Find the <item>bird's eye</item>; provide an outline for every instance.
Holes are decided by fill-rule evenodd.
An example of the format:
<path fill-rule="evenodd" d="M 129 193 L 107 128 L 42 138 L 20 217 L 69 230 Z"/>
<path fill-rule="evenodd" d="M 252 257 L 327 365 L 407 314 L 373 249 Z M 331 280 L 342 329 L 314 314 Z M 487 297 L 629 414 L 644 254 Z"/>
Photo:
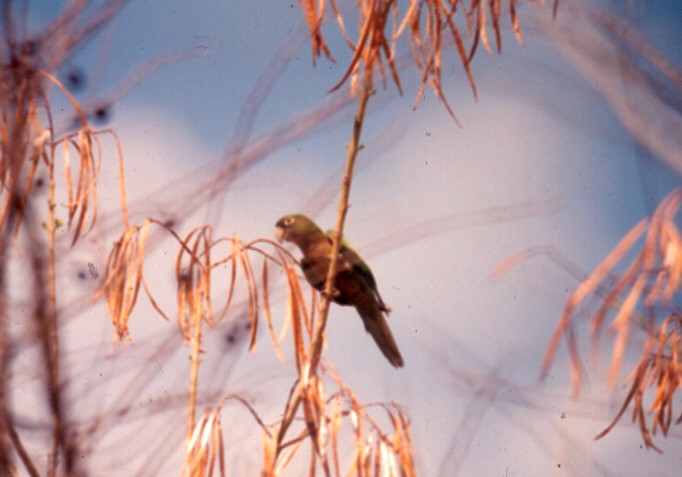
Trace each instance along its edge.
<path fill-rule="evenodd" d="M 295 217 L 291 216 L 288 217 L 284 219 L 284 224 L 285 226 L 289 226 L 293 224 L 295 221 Z"/>

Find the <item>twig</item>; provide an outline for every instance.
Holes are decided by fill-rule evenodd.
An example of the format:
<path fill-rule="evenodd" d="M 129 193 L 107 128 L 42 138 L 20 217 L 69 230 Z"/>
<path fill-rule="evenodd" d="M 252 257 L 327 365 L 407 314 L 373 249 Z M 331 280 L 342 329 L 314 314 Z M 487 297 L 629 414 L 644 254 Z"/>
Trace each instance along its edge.
<path fill-rule="evenodd" d="M 11 460 L 10 451 L 10 443 L 8 437 L 11 437 L 9 429 L 11 425 L 9 415 L 8 389 L 11 354 L 9 335 L 7 331 L 7 306 L 5 306 L 7 298 L 7 292 L 6 279 L 8 255 L 6 252 L 7 248 L 7 243 L 11 235 L 10 228 L 8 227 L 0 230 L 0 472 L 10 473 Z"/>
<path fill-rule="evenodd" d="M 31 458 L 23 445 L 19 436 L 13 424 L 9 415 L 4 415 L 4 422 L 8 436 L 12 442 L 16 450 L 30 477 L 39 477 L 40 474 L 31 459 Z M 4 470 L 1 463 L 0 464 L 0 470 Z"/>
<path fill-rule="evenodd" d="M 58 329 L 56 321 L 56 286 L 55 263 L 55 242 L 56 224 L 55 209 L 56 205 L 55 194 L 54 161 L 50 160 L 48 164 L 49 181 L 48 188 L 48 219 L 47 223 L 48 239 L 48 290 L 49 296 L 48 315 L 41 318 L 46 322 L 42 332 L 45 349 L 46 361 L 48 365 L 48 377 L 50 401 L 53 413 L 55 441 L 50 464 L 51 471 L 55 470 L 59 446 L 65 444 L 63 430 L 63 418 L 61 406 L 61 396 L 59 390 L 59 356 Z M 36 278 L 42 273 L 36 262 Z M 45 306 L 40 299 L 41 306 Z M 33 250 L 36 254 L 40 252 Z"/>
<path fill-rule="evenodd" d="M 193 309 L 191 319 L 192 325 L 191 334 L 192 332 L 191 341 L 192 348 L 191 359 L 190 386 L 189 391 L 188 419 L 187 434 L 187 441 L 191 438 L 195 425 L 196 403 L 199 367 L 201 360 L 200 355 L 202 351 L 201 348 L 202 335 L 201 310 L 197 309 Z M 199 300 L 196 300 L 194 306 L 200 306 Z"/>
<path fill-rule="evenodd" d="M 287 403 L 286 409 L 278 431 L 275 457 L 272 461 L 272 465 L 276 466 L 277 458 L 284 447 L 282 443 L 287 432 L 296 415 L 303 395 L 311 377 L 316 376 L 321 357 L 324 329 L 325 331 L 330 302 L 333 295 L 334 281 L 337 269 L 342 233 L 346 215 L 349 205 L 349 200 L 353 171 L 357 155 L 362 148 L 360 140 L 367 105 L 373 92 L 372 69 L 370 65 L 366 65 L 356 113 L 354 121 L 352 137 L 348 150 L 338 209 L 337 221 L 332 246 L 330 265 L 326 279 L 324 291 L 320 302 L 319 317 L 315 324 L 311 346 L 311 353 L 309 361 L 303 368 L 299 379 Z M 272 473 L 275 469 L 268 469 Z"/>
<path fill-rule="evenodd" d="M 312 353 L 310 361 L 310 374 L 316 374 L 321 355 L 323 341 L 322 336 L 326 327 L 328 311 L 334 288 L 334 280 L 336 275 L 343 228 L 349 204 L 349 199 L 354 165 L 357 155 L 361 149 L 360 138 L 367 105 L 370 97 L 373 93 L 372 74 L 372 68 L 367 64 L 364 71 L 363 84 L 360 94 L 358 109 L 355 116 L 351 142 L 349 146 L 338 209 L 337 221 L 332 246 L 330 265 L 326 279 L 324 292 L 320 304 L 319 319 L 316 324 L 313 334 Z"/>

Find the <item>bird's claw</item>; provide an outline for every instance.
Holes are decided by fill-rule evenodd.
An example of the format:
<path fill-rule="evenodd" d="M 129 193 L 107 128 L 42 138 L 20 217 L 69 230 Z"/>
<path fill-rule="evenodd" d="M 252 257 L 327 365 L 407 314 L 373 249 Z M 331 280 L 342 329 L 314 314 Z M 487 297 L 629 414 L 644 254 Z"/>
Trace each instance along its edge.
<path fill-rule="evenodd" d="M 333 300 L 338 297 L 340 296 L 340 292 L 337 288 L 333 288 L 331 292 L 331 297 L 327 295 L 326 291 L 321 291 L 320 293 L 322 297 L 328 299 Z"/>

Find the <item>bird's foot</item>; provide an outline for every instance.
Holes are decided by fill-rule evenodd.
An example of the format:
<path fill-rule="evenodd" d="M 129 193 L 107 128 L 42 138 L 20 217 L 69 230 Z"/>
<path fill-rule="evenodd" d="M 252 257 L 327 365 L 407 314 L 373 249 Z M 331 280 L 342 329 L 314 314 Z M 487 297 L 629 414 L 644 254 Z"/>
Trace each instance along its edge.
<path fill-rule="evenodd" d="M 323 289 L 320 293 L 323 298 L 327 298 L 328 299 L 333 300 L 340 296 L 340 292 L 337 288 L 333 288 L 331 293 L 331 297 L 330 298 L 324 290 Z"/>

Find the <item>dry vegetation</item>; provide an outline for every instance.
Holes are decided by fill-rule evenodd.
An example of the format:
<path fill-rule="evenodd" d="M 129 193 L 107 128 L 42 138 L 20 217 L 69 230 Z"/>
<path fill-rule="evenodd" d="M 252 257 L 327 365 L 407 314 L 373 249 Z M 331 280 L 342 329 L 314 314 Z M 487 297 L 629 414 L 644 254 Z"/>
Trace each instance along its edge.
<path fill-rule="evenodd" d="M 131 225 L 125 193 L 124 160 L 119 151 L 120 199 L 123 228 L 110 253 L 98 295 L 105 300 L 118 340 L 133 340 L 128 326 L 141 292 L 164 319 L 177 316 L 178 330 L 191 355 L 186 396 L 187 429 L 183 476 L 224 475 L 227 464 L 221 411 L 228 401 L 241 403 L 262 431 L 262 476 L 280 475 L 298 459 L 306 459 L 310 475 L 416 475 L 408 414 L 399 404 L 365 404 L 345 385 L 341 374 L 321 354 L 329 302 L 300 282 L 297 264 L 284 248 L 264 238 L 245 243 L 236 237 L 214 237 L 210 224 L 198 227 L 181 237 L 172 221 L 151 218 Z M 56 76 L 75 49 L 115 16 L 122 2 L 112 2 L 104 9 L 87 10 L 89 1 L 76 1 L 37 38 L 22 38 L 20 10 L 11 2 L 3 2 L 3 35 L 0 50 L 0 171 L 2 208 L 0 212 L 0 428 L 0 473 L 17 476 L 21 467 L 31 476 L 81 475 L 86 446 L 79 434 L 77 418 L 66 415 L 68 392 L 60 342 L 60 299 L 55 266 L 59 227 L 69 228 L 68 245 L 76 249 L 97 221 L 97 182 L 115 178 L 99 176 L 102 160 L 101 141 L 120 141 L 113 131 L 92 129 L 89 119 L 96 112 L 83 109 Z M 311 32 L 313 55 L 333 58 L 322 32 L 328 7 L 354 57 L 334 90 L 350 81 L 357 105 L 341 188 L 334 246 L 337 252 L 346 214 L 355 159 L 362 148 L 361 135 L 367 105 L 373 94 L 377 74 L 385 84 L 388 77 L 401 89 L 399 70 L 395 62 L 398 40 L 406 34 L 414 63 L 421 74 L 421 87 L 431 87 L 454 118 L 454 113 L 443 93 L 441 67 L 447 44 L 453 44 L 475 96 L 476 88 L 469 64 L 479 46 L 501 50 L 501 24 L 507 17 L 518 41 L 522 42 L 514 0 L 504 6 L 501 1 L 359 1 L 356 9 L 345 12 L 333 1 L 299 1 Z M 637 226 L 572 297 L 550 347 L 545 365 L 550 363 L 560 337 L 567 334 L 575 362 L 577 358 L 570 323 L 577 306 L 592 292 L 604 297 L 604 304 L 592 320 L 592 332 L 599 334 L 611 309 L 617 311 L 613 322 L 617 332 L 611 378 L 615 382 L 633 323 L 650 334 L 622 410 L 632 404 L 647 444 L 653 447 L 644 417 L 643 398 L 647 386 L 655 386 L 653 429 L 667 432 L 672 421 L 672 399 L 680 385 L 680 318 L 673 301 L 681 279 L 680 236 L 674 222 L 681 196 L 679 191 L 663 203 L 652 219 Z M 283 358 L 280 341 L 288 332 L 292 338 L 296 377 L 278 422 L 266 424 L 245 397 L 232 394 L 215 398 L 212 405 L 199 413 L 199 379 L 205 331 L 217 327 L 231 312 L 237 293 L 247 297 L 250 350 L 255 348 L 263 326 L 278 357 Z M 15 376 L 13 360 L 21 342 L 38 348 L 45 372 L 41 384 L 51 421 L 45 429 L 50 448 L 38 450 L 26 447 L 10 395 Z M 172 313 L 156 300 L 145 279 L 144 266 L 150 239 L 162 233 L 177 242 L 175 265 L 177 302 Z M 30 303 L 30 325 L 23 336 L 8 332 L 10 316 L 14 309 L 10 267 L 20 267 L 31 283 L 23 303 Z M 220 189 L 267 151 L 267 137 L 256 148 L 241 148 L 232 161 L 215 175 L 213 185 Z M 71 132 L 62 132 L 56 125 L 50 105 L 54 87 L 68 99 L 79 124 Z M 271 312 L 270 285 L 273 267 L 285 275 L 286 302 L 284 318 Z M 647 236 L 645 246 L 619 280 L 608 280 L 609 274 L 645 232 Z M 352 20 L 359 24 L 358 38 L 350 38 L 344 25 Z M 309 119 L 299 118 L 306 130 L 326 112 L 320 110 Z M 67 203 L 67 216 L 63 224 L 56 211 L 56 204 Z M 292 141 L 302 133 L 294 128 L 277 136 Z M 322 296 L 331 296 L 334 261 Z M 35 454 L 50 455 L 44 468 L 36 462 Z M 47 189 L 47 202 L 39 198 L 40 187 Z M 219 307 L 214 306 L 215 295 L 226 297 Z M 198 194 L 195 200 L 210 201 L 210 195 Z"/>
<path fill-rule="evenodd" d="M 659 451 L 652 437 L 659 431 L 667 437 L 673 423 L 682 423 L 682 411 L 676 406 L 682 386 L 682 346 L 679 341 L 682 328 L 679 298 L 682 275 L 681 238 L 679 229 L 681 190 L 671 191 L 651 215 L 634 226 L 591 274 L 584 274 L 553 249 L 532 250 L 511 259 L 498 271 L 538 253 L 547 255 L 560 266 L 582 281 L 570 296 L 545 353 L 541 368 L 541 376 L 546 376 L 563 338 L 568 348 L 574 395 L 579 395 L 586 371 L 582 366 L 578 337 L 580 326 L 588 317 L 588 331 L 591 336 L 591 360 L 599 371 L 601 352 L 608 343 L 611 357 L 605 380 L 611 387 L 622 383 L 622 368 L 629 352 L 642 343 L 637 364 L 630 369 L 624 384 L 628 391 L 612 423 L 595 437 L 599 439 L 607 435 L 630 408 L 633 423 L 638 426 L 645 446 Z M 627 94 L 620 96 L 611 90 L 611 85 L 603 85 L 599 89 L 630 134 L 659 160 L 666 163 L 677 172 L 681 171 L 679 134 L 670 134 L 680 128 L 679 104 L 669 99 L 682 94 L 682 73 L 624 19 L 614 12 L 599 11 L 589 4 L 571 2 L 567 18 L 549 30 L 571 62 L 589 78 L 602 77 L 606 74 L 621 78 L 628 87 Z"/>
<path fill-rule="evenodd" d="M 682 281 L 682 259 L 680 255 L 682 239 L 678 226 L 680 206 L 682 202 L 682 189 L 676 189 L 663 200 L 651 217 L 643 219 L 630 230 L 591 274 L 586 275 L 569 260 L 552 247 L 536 247 L 509 258 L 494 271 L 494 277 L 499 278 L 511 268 L 536 256 L 545 256 L 581 282 L 568 300 L 546 350 L 541 366 L 540 377 L 547 377 L 563 338 L 568 348 L 574 398 L 579 396 L 586 371 L 583 367 L 577 329 L 588 316 L 588 330 L 591 335 L 591 360 L 600 370 L 601 352 L 604 342 L 611 344 L 611 362 L 605 379 L 610 387 L 620 384 L 621 368 L 629 350 L 635 348 L 634 342 L 643 341 L 638 362 L 632 369 L 624 384 L 628 390 L 621 407 L 610 425 L 597 435 L 596 440 L 605 437 L 631 407 L 632 421 L 638 425 L 645 447 L 661 452 L 652 439 L 658 430 L 667 437 L 672 424 L 682 424 L 682 411 L 675 411 L 675 399 L 682 387 L 682 317 L 677 299 Z"/>
<path fill-rule="evenodd" d="M 96 218 L 96 185 L 102 157 L 100 143 L 104 136 L 117 137 L 109 131 L 92 131 L 84 112 L 65 88 L 52 74 L 76 45 L 102 24 L 109 20 L 116 10 L 113 6 L 80 27 L 68 41 L 55 44 L 53 36 L 67 34 L 72 31 L 73 12 L 69 12 L 42 37 L 33 39 L 20 38 L 17 27 L 20 23 L 11 2 L 3 2 L 3 31 L 0 74 L 0 174 L 2 210 L 0 214 L 0 274 L 2 309 L 0 316 L 0 462 L 3 475 L 16 475 L 15 456 L 19 458 L 30 475 L 74 474 L 80 445 L 65 418 L 63 388 L 63 372 L 60 360 L 60 330 L 57 314 L 57 296 L 55 258 L 57 229 L 63 225 L 55 213 L 57 201 L 68 205 L 66 225 L 70 230 L 72 247 L 91 228 Z M 9 321 L 20 308 L 10 301 L 13 277 L 22 272 L 30 276 L 30 288 L 22 299 L 30 298 L 30 319 L 32 323 L 26 338 L 39 349 L 45 371 L 43 386 L 50 415 L 51 446 L 46 472 L 39 472 L 30 452 L 22 445 L 22 436 L 17 432 L 11 400 L 11 385 L 14 380 L 12 362 L 19 344 L 12 341 L 17 336 L 9 331 Z M 68 97 L 79 119 L 79 126 L 76 132 L 56 136 L 48 91 L 50 86 L 56 86 Z M 62 174 L 64 187 L 57 191 L 57 177 Z M 47 201 L 37 198 L 47 186 Z M 12 267 L 12 262 L 20 262 L 21 272 Z"/>
<path fill-rule="evenodd" d="M 582 370 L 573 322 L 578 314 L 580 305 L 595 294 L 601 303 L 590 318 L 589 329 L 593 337 L 593 361 L 598 362 L 598 348 L 608 320 L 615 335 L 608 381 L 611 386 L 618 382 L 619 374 L 633 331 L 645 332 L 646 337 L 639 362 L 628 378 L 629 391 L 614 421 L 597 438 L 605 436 L 625 413 L 628 407 L 632 405 L 632 419 L 638 423 L 645 446 L 658 450 L 651 437 L 650 425 L 654 433 L 659 430 L 666 436 L 672 423 L 682 423 L 682 414 L 676 417 L 673 408 L 675 397 L 682 386 L 682 316 L 675 300 L 682 281 L 682 237 L 676 223 L 682 198 L 682 190 L 678 189 L 669 195 L 660 205 L 650 219 L 643 220 L 633 228 L 571 296 L 546 352 L 542 367 L 543 375 L 548 371 L 562 337 L 566 337 L 570 354 L 574 392 L 580 392 Z M 645 394 L 650 387 L 655 391 L 649 395 Z M 647 413 L 651 415 L 651 423 L 647 424 Z"/>
<path fill-rule="evenodd" d="M 60 315 L 56 252 L 60 246 L 57 230 L 65 226 L 70 232 L 69 246 L 76 249 L 97 222 L 97 182 L 113 178 L 100 176 L 102 160 L 101 141 L 106 138 L 117 143 L 123 231 L 111 250 L 98 295 L 105 299 L 117 339 L 132 340 L 128 323 L 142 290 L 162 318 L 171 319 L 151 293 L 144 274 L 145 253 L 153 226 L 176 239 L 177 320 L 182 338 L 191 351 L 187 398 L 187 445 L 184 475 L 210 475 L 217 465 L 223 475 L 225 464 L 220 409 L 227 399 L 241 402 L 253 415 L 263 432 L 263 475 L 280 475 L 308 441 L 311 473 L 319 471 L 326 475 L 356 474 L 415 475 L 408 416 L 398 404 L 364 405 L 349 389 L 331 363 L 321 357 L 329 301 L 312 294 L 308 305 L 294 260 L 279 245 L 262 239 L 244 245 L 237 237 L 213 238 L 211 226 L 199 226 L 181 238 L 171 221 L 149 218 L 138 225 L 131 224 L 125 192 L 125 169 L 118 138 L 112 130 L 94 131 L 89 121 L 93 115 L 106 115 L 106 106 L 83 108 L 56 77 L 62 66 L 80 45 L 86 42 L 114 17 L 124 2 L 113 2 L 102 9 L 91 9 L 88 1 L 75 1 L 36 38 L 25 37 L 25 11 L 8 1 L 3 4 L 2 68 L 0 72 L 2 210 L 0 214 L 2 259 L 0 272 L 4 302 L 9 302 L 10 262 L 17 262 L 31 277 L 32 322 L 27 345 L 38 345 L 46 373 L 42 384 L 52 422 L 47 427 L 51 445 L 47 467 L 41 470 L 17 429 L 11 398 L 15 336 L 8 332 L 8 306 L 0 316 L 0 367 L 2 374 L 0 393 L 0 460 L 5 474 L 16 475 L 20 464 L 30 475 L 79 475 L 85 467 L 79 459 L 87 449 L 75 430 L 79 424 L 67 411 L 66 370 L 61 362 L 60 327 L 64 319 Z M 343 16 L 335 2 L 331 3 L 336 20 L 354 55 L 346 73 L 334 90 L 350 79 L 358 104 L 343 180 L 334 248 L 338 250 L 350 189 L 366 108 L 373 93 L 375 69 L 385 82 L 387 70 L 400 91 L 399 74 L 395 64 L 396 42 L 407 31 L 416 65 L 423 74 L 422 85 L 430 85 L 453 114 L 442 93 L 441 70 L 444 24 L 454 43 L 475 93 L 469 62 L 480 40 L 489 49 L 487 37 L 488 22 L 500 49 L 500 2 L 474 3 L 462 11 L 467 30 L 474 31 L 474 41 L 468 53 L 454 19 L 459 3 L 413 2 L 400 14 L 397 2 L 361 2 L 358 9 L 359 39 L 352 41 L 343 27 Z M 269 270 L 276 266 L 286 274 L 287 304 L 280 337 L 291 328 L 297 377 L 280 422 L 267 426 L 244 398 L 228 395 L 197 419 L 197 396 L 204 327 L 215 327 L 226 317 L 237 289 L 247 294 L 251 350 L 255 347 L 262 313 L 275 351 L 282 358 L 269 301 Z M 312 33 L 314 58 L 322 52 L 332 58 L 321 31 L 326 3 L 300 2 Z M 68 99 L 78 123 L 70 131 L 56 125 L 50 105 L 54 87 Z M 236 171 L 245 169 L 254 159 L 241 143 L 233 163 L 214 179 L 214 185 L 226 186 Z M 216 314 L 213 305 L 216 272 L 228 266 L 227 281 L 220 280 L 227 300 Z M 386 412 L 389 431 L 383 430 L 372 412 Z M 47 182 L 47 207 L 37 196 L 36 190 Z M 57 204 L 67 203 L 67 218 L 62 222 L 57 212 Z M 340 462 L 341 449 L 354 449 L 347 462 Z M 511 20 L 518 36 L 518 25 L 512 1 Z M 155 65 L 169 59 L 153 59 Z M 255 259 L 261 260 L 256 273 Z M 317 111 L 314 120 L 325 114 Z"/>

